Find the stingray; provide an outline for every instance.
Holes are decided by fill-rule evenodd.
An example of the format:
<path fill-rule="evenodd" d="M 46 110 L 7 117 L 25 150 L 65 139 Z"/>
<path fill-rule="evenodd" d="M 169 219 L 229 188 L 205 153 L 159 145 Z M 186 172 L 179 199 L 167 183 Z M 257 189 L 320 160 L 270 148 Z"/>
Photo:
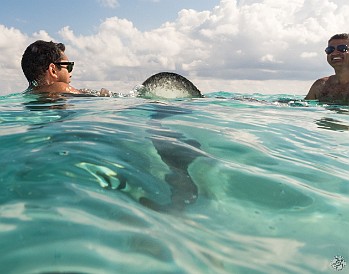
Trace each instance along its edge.
<path fill-rule="evenodd" d="M 186 78 L 176 73 L 168 72 L 161 72 L 153 75 L 144 81 L 141 85 L 136 88 L 139 97 L 150 98 L 165 98 L 169 99 L 186 98 L 199 98 L 203 97 L 199 89 L 190 81 Z"/>

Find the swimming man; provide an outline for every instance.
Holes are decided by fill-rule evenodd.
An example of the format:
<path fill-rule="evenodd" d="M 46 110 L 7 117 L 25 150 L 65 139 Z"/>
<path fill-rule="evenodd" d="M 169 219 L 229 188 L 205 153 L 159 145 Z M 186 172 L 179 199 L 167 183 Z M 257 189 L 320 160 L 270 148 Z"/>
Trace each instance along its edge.
<path fill-rule="evenodd" d="M 38 40 L 27 47 L 22 57 L 21 65 L 23 72 L 29 83 L 28 92 L 38 93 L 57 94 L 61 93 L 80 94 L 86 93 L 84 91 L 75 88 L 70 85 L 73 67 L 74 67 L 74 62 L 70 61 L 65 53 L 65 45 L 61 43 L 48 42 L 40 40 Z M 99 96 L 110 96 L 109 91 L 105 89 L 101 89 Z"/>
<path fill-rule="evenodd" d="M 349 34 L 344 33 L 332 36 L 328 42 L 328 46 L 325 50 L 327 57 L 327 62 L 335 69 L 335 74 L 330 76 L 321 78 L 314 82 L 304 100 L 319 100 L 319 102 L 345 104 L 349 104 L 349 54 L 348 50 L 349 40 Z"/>

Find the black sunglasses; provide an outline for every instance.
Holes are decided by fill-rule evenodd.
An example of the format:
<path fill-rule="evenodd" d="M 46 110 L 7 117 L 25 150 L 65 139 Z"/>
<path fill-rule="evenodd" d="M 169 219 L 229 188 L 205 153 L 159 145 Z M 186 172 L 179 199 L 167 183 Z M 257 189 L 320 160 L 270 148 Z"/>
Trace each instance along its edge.
<path fill-rule="evenodd" d="M 53 64 L 58 65 L 67 65 L 67 67 L 62 67 L 65 68 L 66 68 L 70 74 L 70 72 L 72 72 L 74 64 L 74 62 L 70 62 L 66 61 L 67 62 L 56 62 Z"/>
<path fill-rule="evenodd" d="M 348 46 L 346 45 L 339 45 L 336 47 L 332 46 L 328 46 L 325 50 L 326 54 L 330 54 L 336 50 L 343 53 L 348 51 Z"/>

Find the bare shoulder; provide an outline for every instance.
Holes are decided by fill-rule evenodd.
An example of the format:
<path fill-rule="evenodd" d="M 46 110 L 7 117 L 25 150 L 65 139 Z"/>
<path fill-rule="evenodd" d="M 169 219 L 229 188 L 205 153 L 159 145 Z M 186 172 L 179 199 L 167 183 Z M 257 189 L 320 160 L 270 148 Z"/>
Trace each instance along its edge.
<path fill-rule="evenodd" d="M 324 77 L 315 81 L 312 85 L 308 93 L 305 98 L 305 100 L 314 100 L 319 99 L 321 92 L 322 94 L 324 90 L 330 78 L 331 77 Z"/>
<path fill-rule="evenodd" d="M 52 85 L 51 86 L 51 91 L 53 92 L 68 93 L 72 93 L 76 94 L 81 93 L 81 92 L 68 84 L 63 82 L 57 82 Z"/>
<path fill-rule="evenodd" d="M 52 84 L 47 86 L 41 86 L 35 89 L 34 91 L 39 93 L 43 92 L 56 93 L 70 93 L 77 94 L 81 93 L 81 92 L 68 84 L 63 82 L 56 82 Z"/>

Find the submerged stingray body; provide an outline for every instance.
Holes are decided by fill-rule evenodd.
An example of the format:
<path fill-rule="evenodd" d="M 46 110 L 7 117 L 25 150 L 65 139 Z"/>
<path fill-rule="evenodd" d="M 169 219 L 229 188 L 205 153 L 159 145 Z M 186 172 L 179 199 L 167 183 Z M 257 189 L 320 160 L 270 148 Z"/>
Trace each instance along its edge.
<path fill-rule="evenodd" d="M 184 77 L 178 74 L 169 72 L 161 72 L 150 77 L 144 81 L 142 85 L 138 90 L 139 96 L 149 98 L 166 98 L 170 99 L 183 98 L 196 98 L 203 97 L 199 89 L 190 81 Z"/>

